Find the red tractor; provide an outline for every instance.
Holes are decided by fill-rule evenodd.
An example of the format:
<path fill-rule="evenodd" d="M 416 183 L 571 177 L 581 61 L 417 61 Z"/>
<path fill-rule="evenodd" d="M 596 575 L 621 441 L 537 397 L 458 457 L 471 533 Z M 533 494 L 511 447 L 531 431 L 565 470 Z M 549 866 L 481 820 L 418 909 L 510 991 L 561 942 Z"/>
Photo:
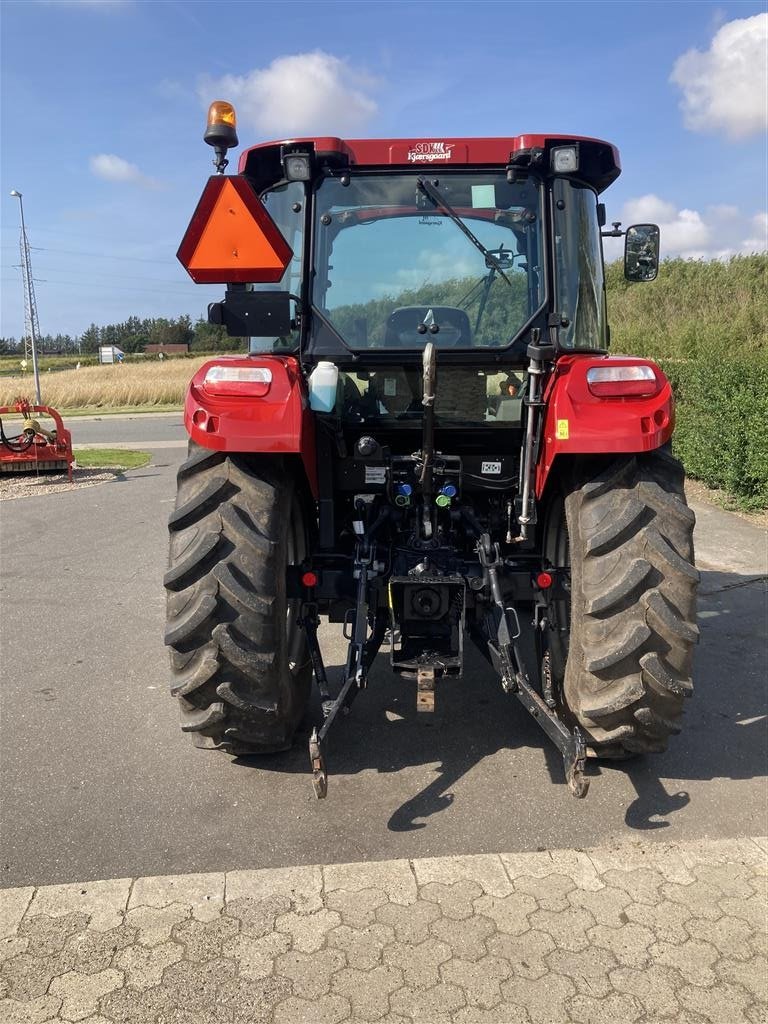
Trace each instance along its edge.
<path fill-rule="evenodd" d="M 374 657 L 385 645 L 394 675 L 415 681 L 417 708 L 429 712 L 440 677 L 462 675 L 465 637 L 470 638 L 563 754 L 567 781 L 576 797 L 587 793 L 586 757 L 616 758 L 665 749 L 690 695 L 698 574 L 693 563 L 693 514 L 686 505 L 681 466 L 669 452 L 675 412 L 670 384 L 650 359 L 610 355 L 601 235 L 625 235 L 625 273 L 632 282 L 651 281 L 658 273 L 659 231 L 653 224 L 608 231 L 600 194 L 621 172 L 616 148 L 600 140 L 553 135 L 431 140 L 309 138 L 260 144 L 242 153 L 238 175 L 224 176 L 227 149 L 237 144 L 232 106 L 214 103 L 205 139 L 215 147 L 217 174 L 209 180 L 178 254 L 194 281 L 227 283 L 225 298 L 209 307 L 210 320 L 251 341 L 248 354 L 212 359 L 191 380 L 184 409 L 191 450 L 178 475 L 178 497 L 170 521 L 166 636 L 183 729 L 200 746 L 242 755 L 286 750 L 305 713 L 314 677 L 324 717 L 308 744 L 316 794 L 326 795 L 325 738 L 336 720 L 365 686 Z M 341 680 L 328 681 L 317 634 L 320 615 L 340 625 L 349 647 Z"/>

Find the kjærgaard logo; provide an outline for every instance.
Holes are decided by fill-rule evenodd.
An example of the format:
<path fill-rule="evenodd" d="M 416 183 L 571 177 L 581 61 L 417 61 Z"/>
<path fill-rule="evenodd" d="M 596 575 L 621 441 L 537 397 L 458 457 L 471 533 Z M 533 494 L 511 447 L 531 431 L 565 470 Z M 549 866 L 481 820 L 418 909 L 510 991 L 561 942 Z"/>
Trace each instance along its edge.
<path fill-rule="evenodd" d="M 424 162 L 447 161 L 452 159 L 452 152 L 455 144 L 448 144 L 444 142 L 422 142 L 413 144 L 408 153 L 408 162 Z"/>

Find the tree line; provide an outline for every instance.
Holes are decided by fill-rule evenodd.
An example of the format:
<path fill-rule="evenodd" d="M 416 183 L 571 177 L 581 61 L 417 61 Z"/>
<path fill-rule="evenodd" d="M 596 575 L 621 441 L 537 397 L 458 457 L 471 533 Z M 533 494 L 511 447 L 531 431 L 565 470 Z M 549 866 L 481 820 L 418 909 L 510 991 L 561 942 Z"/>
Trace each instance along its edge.
<path fill-rule="evenodd" d="M 230 338 L 223 327 L 210 324 L 202 317 L 195 322 L 186 314 L 175 318 L 141 318 L 133 316 L 121 323 L 99 326 L 93 323 L 78 337 L 67 334 L 48 334 L 38 338 L 37 351 L 42 355 L 52 355 L 97 354 L 100 345 L 115 345 L 127 353 L 141 353 L 148 344 L 188 344 L 191 351 L 211 352 L 237 349 L 239 339 Z M 16 355 L 23 351 L 23 339 L 12 337 L 0 337 L 0 355 Z"/>

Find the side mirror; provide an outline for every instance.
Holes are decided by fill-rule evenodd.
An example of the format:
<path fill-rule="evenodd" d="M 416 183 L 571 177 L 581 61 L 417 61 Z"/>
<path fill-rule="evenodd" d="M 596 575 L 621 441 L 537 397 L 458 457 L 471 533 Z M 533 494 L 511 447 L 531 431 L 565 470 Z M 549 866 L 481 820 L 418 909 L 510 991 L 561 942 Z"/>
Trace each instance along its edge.
<path fill-rule="evenodd" d="M 655 280 L 658 273 L 660 241 L 660 234 L 659 227 L 654 224 L 638 224 L 630 226 L 627 230 L 625 238 L 624 271 L 626 279 L 632 282 L 646 282 Z"/>

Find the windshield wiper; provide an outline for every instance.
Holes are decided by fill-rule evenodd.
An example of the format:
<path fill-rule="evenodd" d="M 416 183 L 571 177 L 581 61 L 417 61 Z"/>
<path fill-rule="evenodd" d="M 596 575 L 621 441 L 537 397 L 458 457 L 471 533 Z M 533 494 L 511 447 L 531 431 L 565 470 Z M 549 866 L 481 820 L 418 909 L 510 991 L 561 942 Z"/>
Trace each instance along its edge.
<path fill-rule="evenodd" d="M 486 266 L 493 268 L 507 283 L 511 287 L 512 283 L 503 270 L 500 263 L 473 233 L 436 188 L 422 178 L 417 178 L 417 187 L 431 199 L 435 205 L 443 210 L 470 241 L 485 257 Z"/>

